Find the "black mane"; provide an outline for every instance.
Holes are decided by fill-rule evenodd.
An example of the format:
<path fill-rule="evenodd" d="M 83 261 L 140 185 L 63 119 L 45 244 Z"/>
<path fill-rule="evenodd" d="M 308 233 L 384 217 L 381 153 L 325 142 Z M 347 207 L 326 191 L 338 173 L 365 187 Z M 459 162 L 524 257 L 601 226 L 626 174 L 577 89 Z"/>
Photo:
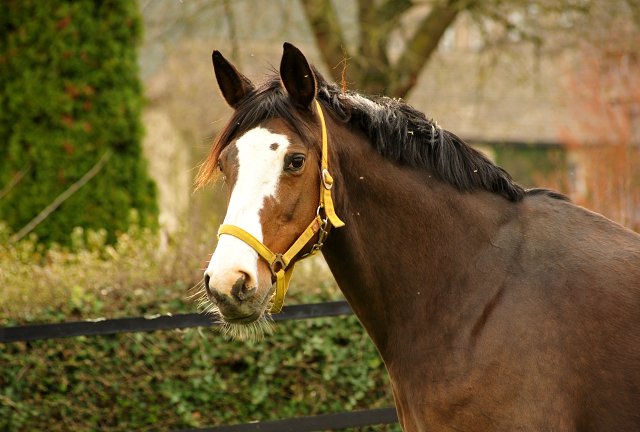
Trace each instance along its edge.
<path fill-rule="evenodd" d="M 314 69 L 318 84 L 317 98 L 332 116 L 368 137 L 379 154 L 402 165 L 429 168 L 436 177 L 453 185 L 463 192 L 486 190 L 503 196 L 512 201 L 520 201 L 525 194 L 524 188 L 514 182 L 507 172 L 493 163 L 480 152 L 468 145 L 454 134 L 439 127 L 437 123 L 401 100 L 384 97 L 372 98 L 351 91 L 343 92 L 338 86 L 329 83 Z M 238 105 L 227 125 L 216 141 L 210 157 L 216 159 L 221 149 L 242 132 L 252 129 L 264 121 L 273 118 L 281 118 L 308 143 L 311 139 L 311 130 L 308 125 L 310 120 L 296 110 L 294 103 L 283 88 L 278 74 L 271 75 Z"/>

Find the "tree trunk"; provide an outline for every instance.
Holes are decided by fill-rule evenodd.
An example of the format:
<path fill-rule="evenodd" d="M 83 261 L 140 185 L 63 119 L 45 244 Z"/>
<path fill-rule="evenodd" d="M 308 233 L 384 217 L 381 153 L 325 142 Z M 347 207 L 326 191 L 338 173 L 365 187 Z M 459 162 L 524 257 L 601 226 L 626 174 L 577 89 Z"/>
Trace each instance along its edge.
<path fill-rule="evenodd" d="M 399 25 L 401 15 L 414 5 L 410 0 L 388 0 L 376 6 L 375 0 L 358 0 L 360 35 L 359 47 L 348 52 L 343 34 L 334 8 L 330 0 L 301 0 L 308 19 L 317 41 L 323 59 L 332 72 L 333 78 L 344 87 L 350 86 L 369 94 L 383 94 L 393 97 L 404 97 L 416 84 L 418 75 L 436 48 L 445 30 L 452 24 L 460 9 L 457 0 L 449 0 L 442 2 L 435 2 L 431 10 L 421 21 L 415 34 L 406 42 L 406 46 L 399 59 L 394 65 L 390 63 L 387 50 L 390 35 Z M 340 65 L 346 62 L 348 66 L 345 71 Z"/>

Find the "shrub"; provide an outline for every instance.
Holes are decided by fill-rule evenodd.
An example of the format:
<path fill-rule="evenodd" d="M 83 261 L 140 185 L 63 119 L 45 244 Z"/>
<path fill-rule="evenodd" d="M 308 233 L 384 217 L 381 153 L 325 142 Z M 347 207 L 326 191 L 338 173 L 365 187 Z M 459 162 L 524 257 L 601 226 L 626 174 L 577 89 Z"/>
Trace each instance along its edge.
<path fill-rule="evenodd" d="M 149 309 L 167 312 L 176 307 L 174 302 L 187 303 L 195 310 L 196 305 L 187 302 L 188 290 L 202 279 L 202 259 L 213 250 L 215 235 L 213 231 L 215 224 L 208 230 L 199 231 L 197 238 L 186 233 L 177 234 L 168 244 L 162 244 L 161 237 L 150 230 L 139 226 L 137 212 L 133 209 L 128 219 L 130 229 L 117 235 L 114 245 L 106 244 L 106 230 L 75 228 L 66 242 L 70 248 L 53 243 L 46 249 L 33 232 L 20 242 L 11 242 L 12 231 L 0 221 L 0 286 L 0 324 L 41 322 L 54 316 L 58 319 L 87 319 L 101 316 L 118 317 L 144 314 Z"/>
<path fill-rule="evenodd" d="M 22 172 L 24 177 L 0 199 L 0 219 L 5 220 L 15 232 L 22 228 L 95 165 L 106 152 L 112 151 L 113 155 L 99 173 L 69 198 L 35 229 L 41 242 L 66 243 L 73 227 L 81 226 L 87 229 L 107 229 L 107 242 L 114 242 L 116 230 L 126 231 L 129 208 L 138 209 L 142 226 L 155 226 L 157 217 L 154 185 L 148 176 L 141 151 L 142 126 L 140 120 L 142 97 L 136 61 L 136 49 L 142 32 L 136 2 L 124 0 L 57 0 L 46 2 L 34 0 L 0 2 L 0 172 L 0 187 L 7 185 Z"/>

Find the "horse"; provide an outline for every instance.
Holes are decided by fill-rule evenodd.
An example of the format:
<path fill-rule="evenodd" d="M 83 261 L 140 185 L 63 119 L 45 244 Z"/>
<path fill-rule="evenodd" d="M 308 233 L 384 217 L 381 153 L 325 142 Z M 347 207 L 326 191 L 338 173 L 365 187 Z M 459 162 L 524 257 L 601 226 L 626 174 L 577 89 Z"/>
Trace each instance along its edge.
<path fill-rule="evenodd" d="M 525 189 L 485 156 L 402 100 L 365 96 L 328 83 L 295 46 L 285 43 L 279 70 L 256 86 L 216 50 L 211 57 L 220 91 L 233 112 L 200 168 L 197 180 L 201 186 L 221 174 L 229 188 L 228 208 L 217 246 L 205 271 L 204 292 L 223 320 L 240 335 L 247 328 L 263 332 L 270 315 L 279 311 L 296 261 L 321 250 L 337 284 L 377 348 L 388 371 L 401 427 L 406 431 L 640 431 L 640 235 L 573 203 L 560 193 L 545 189 Z"/>

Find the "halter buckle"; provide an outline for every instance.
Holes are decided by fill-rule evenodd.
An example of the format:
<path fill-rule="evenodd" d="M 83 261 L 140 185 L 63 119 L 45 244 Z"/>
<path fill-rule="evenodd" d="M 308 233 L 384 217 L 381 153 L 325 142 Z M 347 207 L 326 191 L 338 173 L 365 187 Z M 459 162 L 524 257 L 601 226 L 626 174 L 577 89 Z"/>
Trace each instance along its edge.
<path fill-rule="evenodd" d="M 327 169 L 323 169 L 322 172 L 322 177 L 321 175 L 322 182 L 326 190 L 330 190 L 332 188 L 333 184 L 333 179 Z"/>
<path fill-rule="evenodd" d="M 269 264 L 272 275 L 277 277 L 277 273 L 274 268 L 276 264 L 280 264 L 281 268 L 281 270 L 285 270 L 286 266 L 282 258 L 284 254 L 277 253 L 276 252 L 275 257 L 271 263 Z"/>

